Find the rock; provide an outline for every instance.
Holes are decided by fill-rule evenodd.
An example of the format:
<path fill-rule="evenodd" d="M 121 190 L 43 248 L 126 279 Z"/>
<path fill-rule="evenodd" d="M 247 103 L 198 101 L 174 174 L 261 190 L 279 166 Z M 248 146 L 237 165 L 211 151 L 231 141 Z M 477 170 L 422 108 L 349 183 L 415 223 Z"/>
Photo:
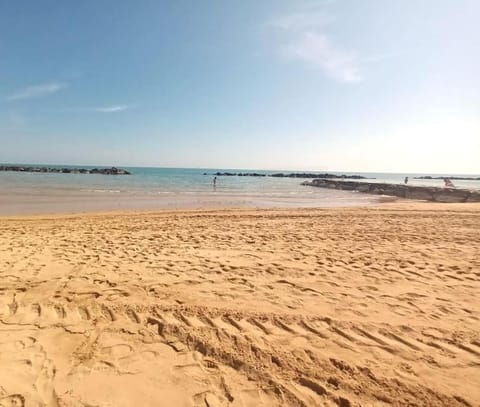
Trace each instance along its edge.
<path fill-rule="evenodd" d="M 0 165 L 0 171 L 32 172 L 49 173 L 62 173 L 67 174 L 71 173 L 76 174 L 95 174 L 118 175 L 131 175 L 127 170 L 114 167 L 110 168 L 103 169 L 99 169 L 95 168 L 91 170 L 81 168 L 77 168 L 41 167 L 33 167 L 11 166 Z"/>
<path fill-rule="evenodd" d="M 361 192 L 412 199 L 425 200 L 439 202 L 480 202 L 480 191 L 472 191 L 463 189 L 453 188 L 430 187 L 409 185 L 348 181 L 340 181 L 322 178 L 318 178 L 311 181 L 302 183 L 304 185 L 333 189 L 346 190 L 355 190 Z"/>
<path fill-rule="evenodd" d="M 468 198 L 467 197 L 467 202 L 480 202 L 480 192 L 472 191 L 471 192 Z"/>
<path fill-rule="evenodd" d="M 117 167 L 113 167 L 109 169 L 98 170 L 103 174 L 114 175 L 129 175 L 131 174 L 127 171 L 123 169 L 115 168 Z"/>
<path fill-rule="evenodd" d="M 402 186 L 400 185 L 396 186 L 395 184 L 395 186 L 387 187 L 384 191 L 384 195 L 386 195 L 400 197 L 404 198 L 406 194 L 406 189 L 402 188 Z"/>
<path fill-rule="evenodd" d="M 434 177 L 430 176 L 420 176 L 418 177 L 414 177 L 414 179 L 418 179 L 437 180 L 442 180 L 446 178 L 450 179 L 451 180 L 471 180 L 480 181 L 480 177 L 468 177 L 448 176 L 438 176 Z"/>
<path fill-rule="evenodd" d="M 357 186 L 357 184 L 356 183 L 346 182 L 339 182 L 338 185 L 338 189 L 345 190 L 356 190 Z"/>
<path fill-rule="evenodd" d="M 359 183 L 357 186 L 356 190 L 360 192 L 369 192 L 370 190 L 370 185 L 368 184 L 363 184 Z"/>
<path fill-rule="evenodd" d="M 235 173 L 225 172 L 221 173 L 223 172 L 217 172 L 212 175 L 219 176 L 234 176 L 238 175 Z"/>
<path fill-rule="evenodd" d="M 267 176 L 281 178 L 283 177 L 290 178 L 324 179 L 366 179 L 368 178 L 358 175 L 339 175 L 326 173 L 322 174 L 314 173 L 288 173 L 290 174 L 282 173 L 267 174 L 261 173 L 241 173 L 219 172 L 210 175 L 221 176 L 242 176 L 265 177 Z M 204 173 L 202 175 L 208 175 L 210 174 Z"/>
<path fill-rule="evenodd" d="M 407 195 L 404 197 L 411 199 L 432 201 L 433 199 L 433 194 L 429 189 L 425 188 L 417 188 L 413 189 L 409 189 Z"/>
<path fill-rule="evenodd" d="M 322 179 L 315 179 L 313 180 L 312 181 L 312 185 L 317 186 L 326 186 L 326 181 Z"/>
<path fill-rule="evenodd" d="M 454 203 L 465 202 L 470 195 L 469 191 L 447 189 L 443 190 L 433 194 L 433 200 L 436 202 L 450 203 Z"/>

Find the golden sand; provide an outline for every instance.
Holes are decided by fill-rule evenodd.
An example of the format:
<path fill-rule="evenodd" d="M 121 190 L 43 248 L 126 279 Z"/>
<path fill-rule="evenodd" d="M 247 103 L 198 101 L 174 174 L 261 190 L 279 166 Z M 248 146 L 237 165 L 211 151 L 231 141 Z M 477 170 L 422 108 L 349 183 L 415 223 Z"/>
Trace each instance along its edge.
<path fill-rule="evenodd" d="M 461 406 L 480 404 L 480 205 L 388 205 L 367 209 L 243 210 L 197 211 L 14 218 L 0 218 L 0 406 L 328 406 L 384 405 Z"/>

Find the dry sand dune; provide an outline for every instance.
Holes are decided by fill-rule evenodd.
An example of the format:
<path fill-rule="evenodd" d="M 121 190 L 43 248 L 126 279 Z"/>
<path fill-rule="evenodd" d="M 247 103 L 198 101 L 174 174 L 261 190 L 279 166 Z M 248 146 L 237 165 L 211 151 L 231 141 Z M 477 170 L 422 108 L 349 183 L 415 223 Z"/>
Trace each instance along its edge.
<path fill-rule="evenodd" d="M 376 405 L 469 406 L 480 405 L 480 206 L 416 205 L 364 209 L 292 210 L 240 210 L 91 215 L 0 219 L 0 406 L 337 406 Z"/>

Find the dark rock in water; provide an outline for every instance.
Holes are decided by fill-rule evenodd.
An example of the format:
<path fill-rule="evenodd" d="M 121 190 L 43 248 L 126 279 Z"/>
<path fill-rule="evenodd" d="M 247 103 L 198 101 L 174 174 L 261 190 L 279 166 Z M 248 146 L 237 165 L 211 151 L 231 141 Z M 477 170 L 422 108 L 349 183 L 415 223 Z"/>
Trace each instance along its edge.
<path fill-rule="evenodd" d="M 126 170 L 117 168 L 115 167 L 113 167 L 109 169 L 108 168 L 106 169 L 100 170 L 102 174 L 115 175 L 129 175 L 129 174 Z"/>
<path fill-rule="evenodd" d="M 294 178 L 315 179 L 319 178 L 336 179 L 366 179 L 368 178 L 358 175 L 340 175 L 332 174 L 324 173 L 326 174 L 310 173 L 276 173 L 272 174 L 256 173 L 241 173 L 219 172 L 210 175 L 219 176 L 242 176 L 263 177 L 270 176 L 268 177 L 285 178 Z M 202 175 L 208 175 L 210 174 L 205 173 Z"/>
<path fill-rule="evenodd" d="M 422 188 L 420 189 L 409 189 L 406 196 L 405 197 L 410 199 L 423 200 L 433 201 L 433 192 L 426 188 Z"/>
<path fill-rule="evenodd" d="M 225 172 L 221 173 L 223 172 L 217 172 L 212 175 L 219 176 L 234 176 L 238 175 L 235 173 Z"/>
<path fill-rule="evenodd" d="M 447 176 L 438 176 L 434 177 L 430 176 L 420 176 L 418 177 L 414 177 L 414 179 L 418 179 L 437 180 L 442 180 L 446 178 L 452 180 L 469 180 L 480 181 L 480 177 L 467 177 Z"/>
<path fill-rule="evenodd" d="M 470 195 L 467 199 L 467 202 L 480 202 L 480 191 L 472 191 Z"/>
<path fill-rule="evenodd" d="M 43 167 L 28 167 L 18 166 L 4 165 L 0 165 L 0 171 L 28 172 L 48 173 L 79 174 L 93 174 L 116 175 L 130 175 L 130 172 L 124 169 L 114 167 L 108 168 L 97 169 L 97 168 L 92 169 L 78 168 Z"/>
<path fill-rule="evenodd" d="M 470 192 L 466 190 L 445 189 L 444 191 L 437 191 L 433 195 L 433 200 L 436 202 L 453 203 L 462 202 L 466 202 L 470 194 Z"/>
<path fill-rule="evenodd" d="M 383 195 L 402 197 L 400 198 L 405 198 L 407 194 L 407 188 L 403 185 L 397 185 L 399 186 L 393 185 L 395 186 L 387 186 L 384 191 Z"/>
<path fill-rule="evenodd" d="M 301 178 L 311 178 L 315 179 L 319 178 L 334 179 L 365 179 L 367 178 L 359 175 L 339 175 L 326 173 L 322 174 L 314 173 L 289 173 L 291 174 L 276 173 L 269 176 L 276 177 Z"/>
<path fill-rule="evenodd" d="M 453 203 L 468 202 L 480 202 L 480 191 L 473 191 L 465 189 L 452 188 L 432 187 L 418 186 L 398 184 L 374 183 L 368 182 L 346 181 L 327 179 L 315 179 L 311 181 L 306 181 L 301 184 L 304 185 L 334 189 L 345 190 L 349 190 L 380 195 L 385 195 L 411 199 L 425 200 L 437 202 Z"/>
<path fill-rule="evenodd" d="M 365 193 L 370 191 L 370 185 L 366 184 L 364 185 L 361 184 L 357 185 L 357 186 L 356 190 L 360 192 L 365 192 Z"/>
<path fill-rule="evenodd" d="M 345 182 L 340 185 L 339 184 L 339 189 L 344 190 L 354 190 L 356 189 L 356 185 L 348 182 Z"/>

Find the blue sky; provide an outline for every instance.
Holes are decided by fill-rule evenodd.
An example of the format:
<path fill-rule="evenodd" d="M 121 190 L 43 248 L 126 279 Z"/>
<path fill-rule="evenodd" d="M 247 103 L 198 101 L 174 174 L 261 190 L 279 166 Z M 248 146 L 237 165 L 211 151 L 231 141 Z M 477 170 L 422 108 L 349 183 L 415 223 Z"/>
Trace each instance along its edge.
<path fill-rule="evenodd" d="M 73 164 L 364 171 L 480 173 L 480 5 L 478 0 L 326 1 L 245 0 L 187 1 L 140 0 L 136 1 L 91 0 L 73 1 L 2 1 L 0 11 L 0 162 L 23 162 Z"/>

